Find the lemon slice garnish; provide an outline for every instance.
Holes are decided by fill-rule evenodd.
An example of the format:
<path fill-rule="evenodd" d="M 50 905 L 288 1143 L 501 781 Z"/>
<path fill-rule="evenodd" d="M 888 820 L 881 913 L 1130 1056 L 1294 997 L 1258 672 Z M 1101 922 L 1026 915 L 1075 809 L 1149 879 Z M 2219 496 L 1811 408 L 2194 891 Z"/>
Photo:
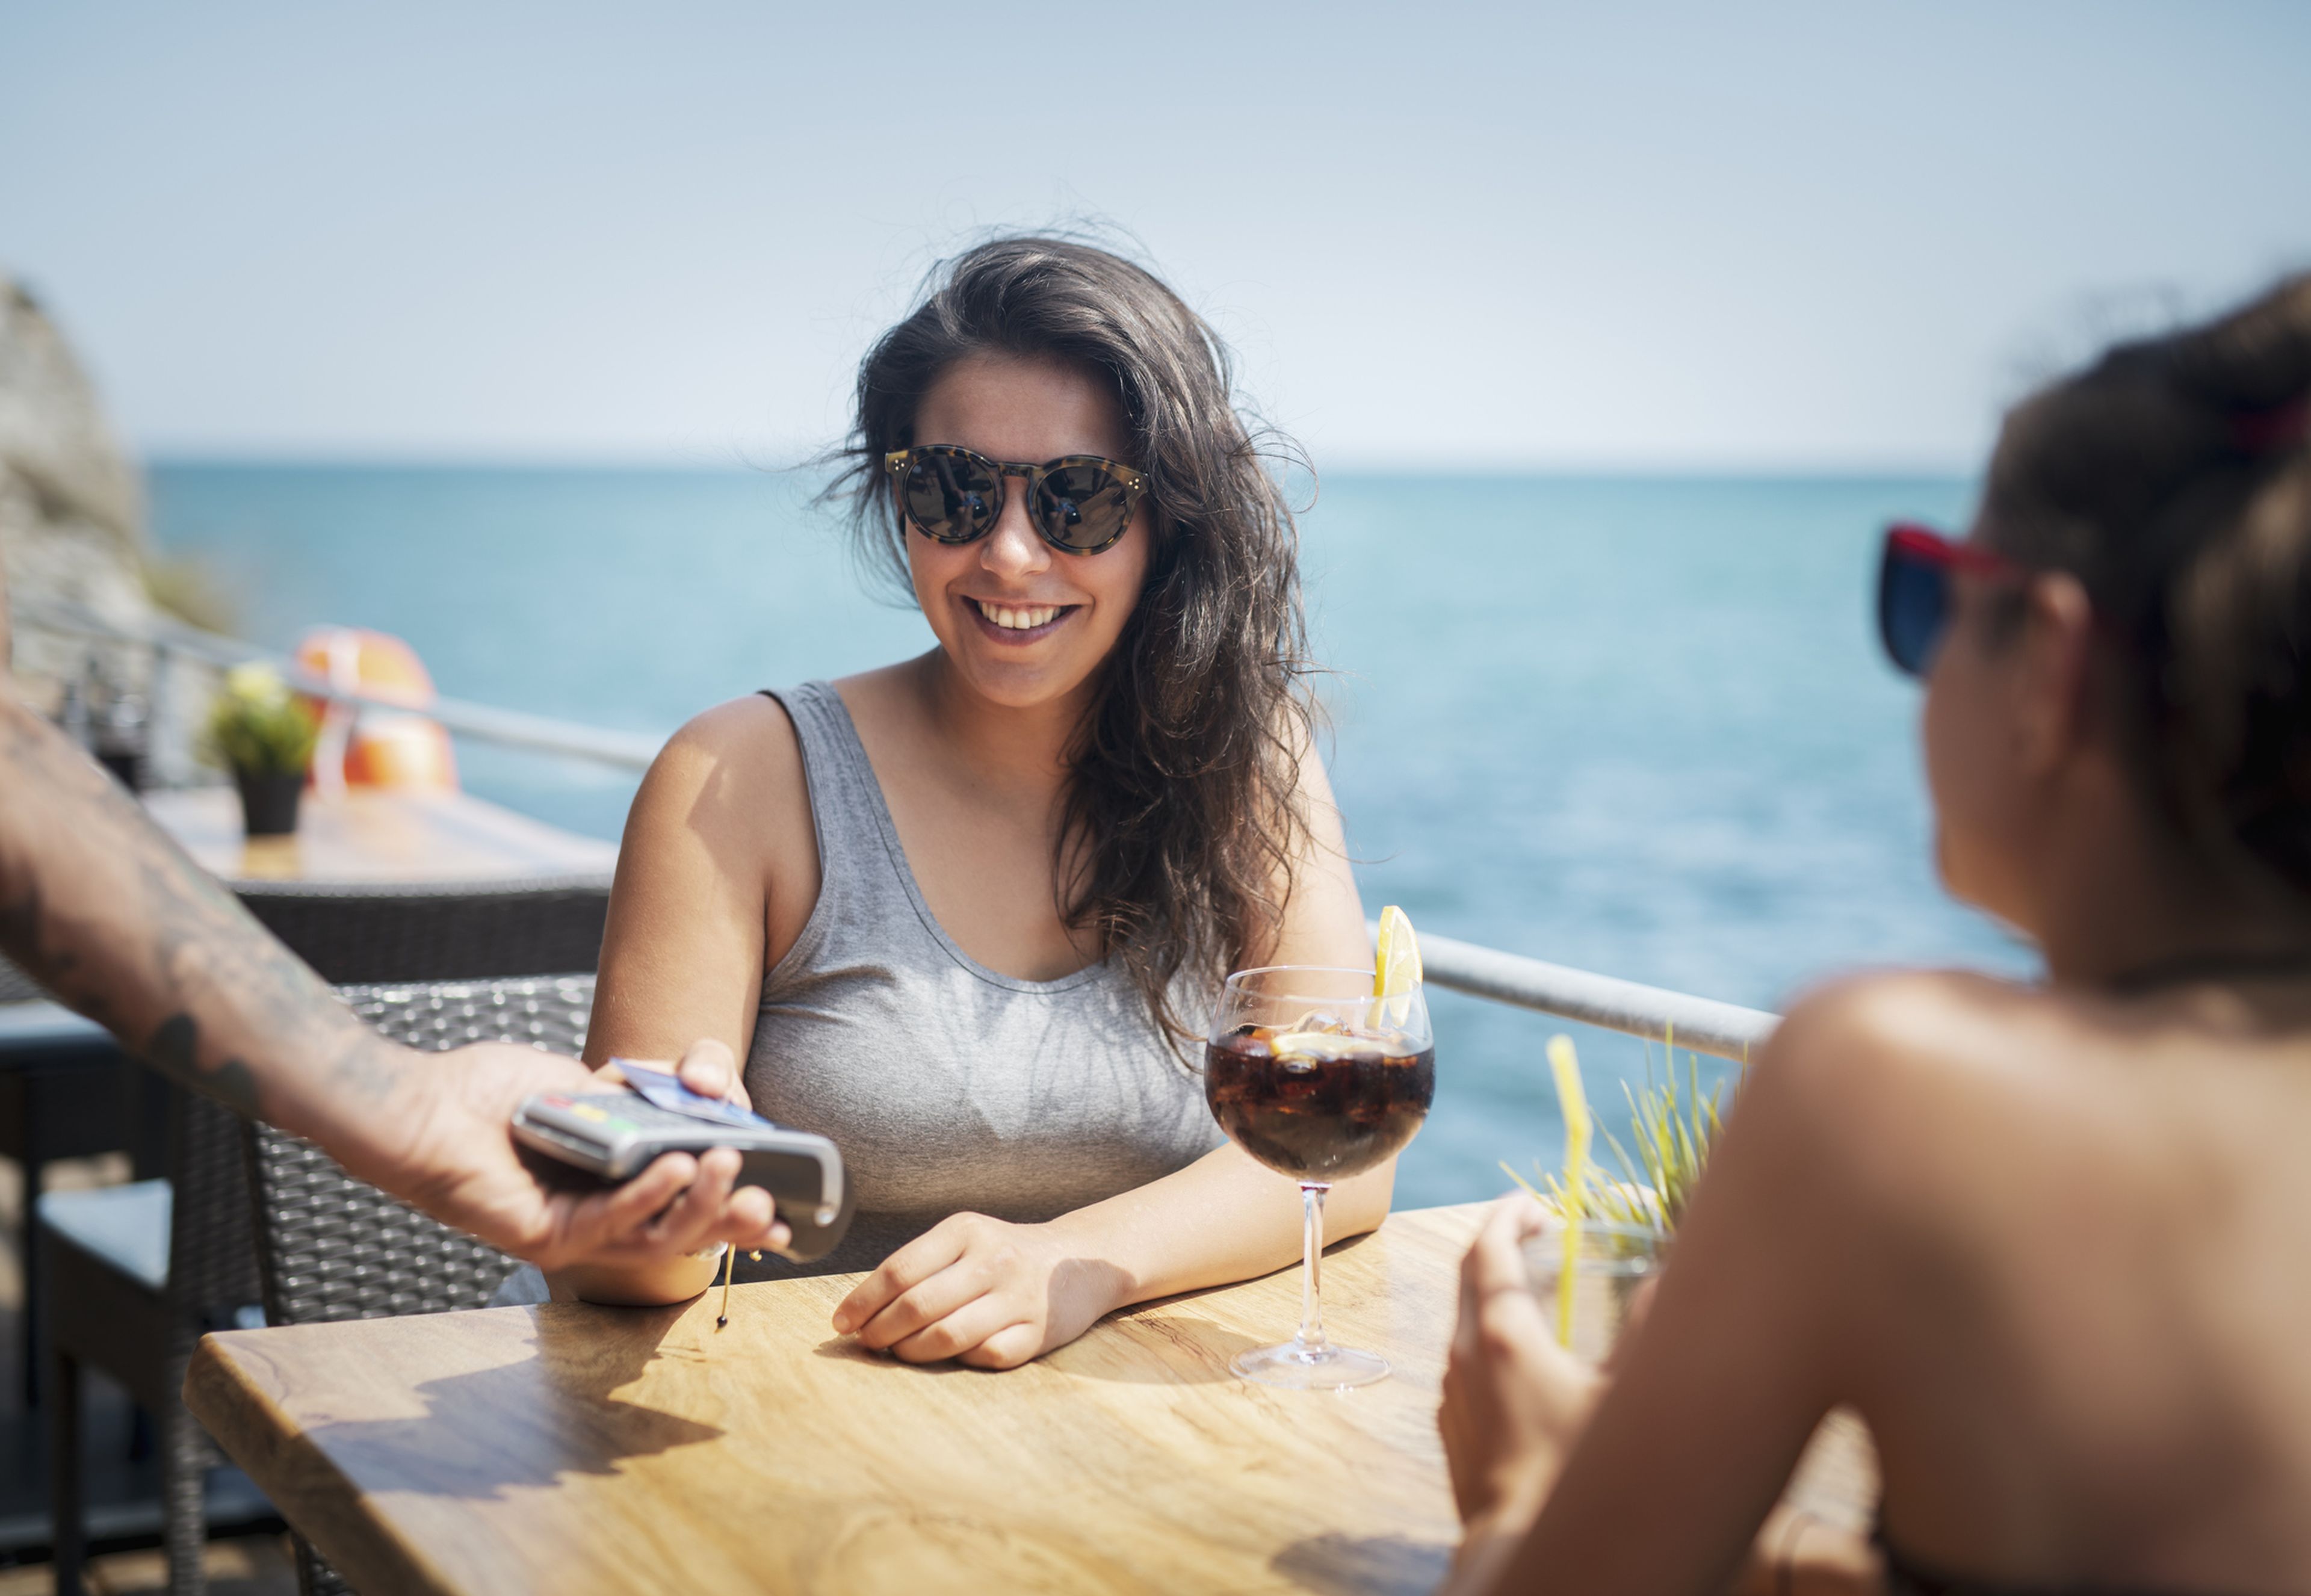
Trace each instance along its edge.
<path fill-rule="evenodd" d="M 1423 972 L 1417 938 L 1409 920 L 1399 907 L 1391 904 L 1382 909 L 1378 924 L 1374 992 L 1375 999 L 1406 995 L 1422 983 Z"/>

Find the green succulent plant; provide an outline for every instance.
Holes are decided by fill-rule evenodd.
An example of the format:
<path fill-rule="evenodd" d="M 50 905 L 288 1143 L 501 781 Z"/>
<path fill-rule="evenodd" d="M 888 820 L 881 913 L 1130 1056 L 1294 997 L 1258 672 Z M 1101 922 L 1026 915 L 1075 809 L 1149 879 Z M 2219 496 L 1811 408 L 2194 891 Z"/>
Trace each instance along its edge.
<path fill-rule="evenodd" d="M 257 775 L 302 773 L 310 763 L 318 734 L 318 720 L 309 702 L 291 691 L 280 675 L 271 665 L 257 663 L 237 667 L 228 672 L 224 686 L 213 704 L 207 724 L 207 738 L 219 758 L 236 772 Z"/>

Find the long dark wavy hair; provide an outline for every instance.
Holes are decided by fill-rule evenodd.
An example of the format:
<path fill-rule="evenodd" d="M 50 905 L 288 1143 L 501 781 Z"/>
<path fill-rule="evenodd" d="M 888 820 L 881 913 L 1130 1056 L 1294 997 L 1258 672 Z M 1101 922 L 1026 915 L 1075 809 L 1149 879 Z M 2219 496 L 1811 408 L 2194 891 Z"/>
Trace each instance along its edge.
<path fill-rule="evenodd" d="M 1273 469 L 1292 447 L 1237 407 L 1231 354 L 1211 327 L 1153 274 L 1108 251 L 1067 238 L 1022 235 L 985 242 L 933 269 L 917 308 L 876 342 L 859 369 L 853 423 L 827 497 L 846 502 L 868 564 L 906 586 L 908 531 L 880 463 L 885 452 L 910 446 L 920 401 L 955 362 L 984 353 L 1068 362 L 1111 382 L 1132 440 L 1128 462 L 1149 476 L 1153 540 L 1147 584 L 1111 655 L 1070 754 L 1055 870 L 1062 919 L 1128 972 L 1158 1028 L 1176 1047 L 1192 1033 L 1178 1010 L 1182 999 L 1213 990 L 1234 960 L 1260 956 L 1273 938 L 1308 825 L 1296 786 L 1300 758 L 1313 731 L 1295 525 Z"/>

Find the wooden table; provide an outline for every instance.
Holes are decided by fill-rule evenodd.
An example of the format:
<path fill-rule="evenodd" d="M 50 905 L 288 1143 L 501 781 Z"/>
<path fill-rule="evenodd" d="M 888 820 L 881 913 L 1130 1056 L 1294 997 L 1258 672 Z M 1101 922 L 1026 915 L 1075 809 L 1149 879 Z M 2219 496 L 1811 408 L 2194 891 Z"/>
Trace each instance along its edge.
<path fill-rule="evenodd" d="M 144 797 L 148 813 L 205 868 L 224 880 L 306 880 L 336 883 L 445 881 L 610 873 L 618 856 L 615 844 L 571 833 L 461 792 L 356 788 L 327 799 L 309 789 L 302 798 L 298 831 L 292 836 L 249 839 L 243 834 L 238 795 L 227 787 L 153 792 Z"/>
<path fill-rule="evenodd" d="M 1288 1335 L 1299 1311 L 1300 1271 L 1139 1306 L 1033 1365 L 1002 1374 L 883 1360 L 832 1334 L 827 1315 L 857 1276 L 738 1286 L 719 1335 L 713 1297 L 651 1312 L 570 1304 L 214 1334 L 202 1341 L 185 1388 L 190 1407 L 229 1452 L 364 1596 L 397 1592 L 1426 1592 L 1440 1576 L 1458 1532 L 1434 1420 L 1461 1257 L 1483 1210 L 1472 1206 L 1406 1212 L 1326 1260 L 1327 1324 L 1341 1340 L 1382 1351 L 1396 1366 L 1392 1379 L 1347 1394 L 1281 1392 L 1238 1382 L 1226 1367 L 1234 1352 Z M 1819 1439 L 1796 1490 L 1826 1516 L 1861 1525 L 1875 1494 L 1866 1444 L 1851 1426 Z"/>

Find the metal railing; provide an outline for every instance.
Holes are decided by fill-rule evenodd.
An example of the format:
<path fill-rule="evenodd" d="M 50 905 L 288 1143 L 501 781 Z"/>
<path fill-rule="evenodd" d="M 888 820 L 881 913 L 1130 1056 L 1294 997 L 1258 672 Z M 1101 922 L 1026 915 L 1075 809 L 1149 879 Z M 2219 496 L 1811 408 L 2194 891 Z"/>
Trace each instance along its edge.
<path fill-rule="evenodd" d="M 407 711 L 413 707 L 406 701 L 341 689 L 297 666 L 292 660 L 248 643 L 156 615 L 137 626 L 124 626 L 76 605 L 49 601 L 24 601 L 14 607 L 17 623 L 56 632 L 144 645 L 164 660 L 172 652 L 224 668 L 260 661 L 273 665 L 295 689 L 310 696 L 387 711 Z M 664 742 L 661 737 L 613 730 L 438 696 L 421 711 L 451 732 L 494 743 L 639 771 L 647 768 Z"/>
<path fill-rule="evenodd" d="M 1762 1044 L 1780 1023 L 1775 1014 L 1565 966 L 1425 932 L 1418 942 L 1426 981 L 1435 985 L 1484 999 L 1666 1042 L 1691 1051 L 1746 1062 L 1752 1049 Z"/>
<path fill-rule="evenodd" d="M 1423 933 L 1419 941 L 1426 980 L 1448 990 L 1742 1061 L 1774 1032 L 1778 1015 L 1548 963 L 1439 936 Z M 407 711 L 406 702 L 339 690 L 279 655 L 158 615 L 139 629 L 122 626 L 75 605 L 27 601 L 15 606 L 18 622 L 62 633 L 144 644 L 163 659 L 171 650 L 224 668 L 258 659 L 273 664 L 297 690 L 319 697 L 385 710 Z M 647 769 L 664 740 L 652 735 L 623 732 L 439 697 L 422 711 L 453 733 L 510 746 L 634 770 Z"/>

